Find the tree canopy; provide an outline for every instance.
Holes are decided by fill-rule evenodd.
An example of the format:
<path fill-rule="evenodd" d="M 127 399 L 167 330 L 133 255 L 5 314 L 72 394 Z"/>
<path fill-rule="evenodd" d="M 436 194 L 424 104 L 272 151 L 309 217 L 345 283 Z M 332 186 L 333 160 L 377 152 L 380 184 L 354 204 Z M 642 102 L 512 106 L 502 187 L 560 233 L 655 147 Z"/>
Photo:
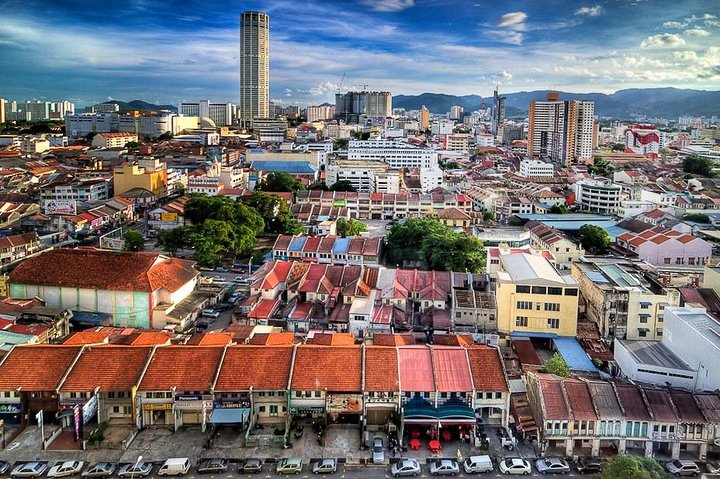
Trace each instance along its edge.
<path fill-rule="evenodd" d="M 156 240 L 156 246 L 162 247 L 163 250 L 173 256 L 177 253 L 177 251 L 186 247 L 189 245 L 189 231 L 193 228 L 184 226 L 180 226 L 169 230 L 161 230 L 157 233 Z"/>
<path fill-rule="evenodd" d="M 337 229 L 337 234 L 342 237 L 353 236 L 357 236 L 362 232 L 367 231 L 367 225 L 362 222 L 352 218 L 348 219 L 343 218 L 339 218 L 336 223 Z"/>
<path fill-rule="evenodd" d="M 278 233 L 297 234 L 303 232 L 303 227 L 293 219 L 290 209 L 284 199 L 279 196 L 259 191 L 254 191 L 251 196 L 242 197 L 240 201 L 244 204 L 254 209 L 262 218 L 264 222 L 264 232 L 269 233 Z"/>
<path fill-rule="evenodd" d="M 610 238 L 607 232 L 603 228 L 589 224 L 585 224 L 579 228 L 579 239 L 584 249 L 594 254 L 601 254 L 605 252 L 610 243 Z"/>
<path fill-rule="evenodd" d="M 396 264 L 401 266 L 406 262 L 422 262 L 428 269 L 479 272 L 485 267 L 485 252 L 482 242 L 474 237 L 469 237 L 446 226 L 433 217 L 423 219 L 411 219 L 403 224 L 394 224 L 387 237 L 387 260 L 389 264 Z"/>
<path fill-rule="evenodd" d="M 264 179 L 257 183 L 255 190 L 270 192 L 293 192 L 299 190 L 305 189 L 304 185 L 297 179 L 288 173 L 280 172 L 271 172 Z"/>
<path fill-rule="evenodd" d="M 691 213 L 683 216 L 683 220 L 685 220 L 700 223 L 707 224 L 711 223 L 710 218 L 707 214 L 701 213 Z"/>
<path fill-rule="evenodd" d="M 563 377 L 569 377 L 570 371 L 569 367 L 563 357 L 556 351 L 552 356 L 547 359 L 544 366 L 545 371 L 551 374 Z"/>
<path fill-rule="evenodd" d="M 127 230 L 124 234 L 124 251 L 144 251 L 144 240 L 142 234 L 135 230 Z"/>
<path fill-rule="evenodd" d="M 608 464 L 600 475 L 600 479 L 614 479 L 618 478 L 629 479 L 663 479 L 667 476 L 663 468 L 655 459 L 648 457 L 644 457 L 624 455 L 618 455 Z"/>
<path fill-rule="evenodd" d="M 695 154 L 691 154 L 683 159 L 683 171 L 687 173 L 705 176 L 706 177 L 711 177 L 715 176 L 713 171 L 714 163 L 713 161 Z"/>
<path fill-rule="evenodd" d="M 340 180 L 335 182 L 332 186 L 329 187 L 330 191 L 336 191 L 353 192 L 357 191 L 350 181 L 346 180 Z"/>
<path fill-rule="evenodd" d="M 604 176 L 608 175 L 613 172 L 613 168 L 609 162 L 603 158 L 599 157 L 596 157 L 592 165 L 588 166 L 588 173 L 595 175 Z"/>
<path fill-rule="evenodd" d="M 553 214 L 567 214 L 569 210 L 567 206 L 563 205 L 554 205 L 550 208 L 549 212 Z"/>

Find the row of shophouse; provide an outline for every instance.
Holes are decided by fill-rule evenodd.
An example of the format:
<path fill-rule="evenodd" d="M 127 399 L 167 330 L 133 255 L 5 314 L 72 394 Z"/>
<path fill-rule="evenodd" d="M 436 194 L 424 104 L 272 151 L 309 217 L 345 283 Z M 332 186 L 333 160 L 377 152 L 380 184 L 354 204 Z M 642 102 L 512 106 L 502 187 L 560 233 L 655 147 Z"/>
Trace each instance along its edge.
<path fill-rule="evenodd" d="M 399 426 L 411 424 L 433 427 L 474 427 L 478 416 L 487 423 L 507 425 L 509 414 L 509 388 L 499 351 L 496 347 L 468 344 L 463 346 L 318 344 L 238 345 L 226 341 L 225 345 L 142 345 L 78 344 L 17 346 L 0 362 L 0 418 L 11 424 L 35 423 L 37 413 L 42 412 L 47 423 L 58 422 L 70 426 L 76 410 L 90 421 L 177 428 L 184 425 L 233 425 L 250 431 L 258 425 L 272 425 L 286 429 L 292 419 L 322 418 L 329 423 L 359 424 L 372 429 L 392 422 Z M 384 344 L 395 343 L 391 336 Z"/>

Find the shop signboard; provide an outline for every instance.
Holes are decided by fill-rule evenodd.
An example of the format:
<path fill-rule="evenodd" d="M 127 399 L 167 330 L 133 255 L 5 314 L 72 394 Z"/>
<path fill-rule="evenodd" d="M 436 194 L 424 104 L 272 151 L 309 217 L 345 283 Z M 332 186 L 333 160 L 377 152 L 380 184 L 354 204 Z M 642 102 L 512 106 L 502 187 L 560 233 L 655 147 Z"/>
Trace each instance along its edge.
<path fill-rule="evenodd" d="M 362 394 L 327 394 L 327 411 L 330 413 L 362 413 Z"/>
<path fill-rule="evenodd" d="M 5 403 L 7 404 L 0 404 L 0 414 L 19 414 L 21 410 L 21 404 L 9 403 Z"/>

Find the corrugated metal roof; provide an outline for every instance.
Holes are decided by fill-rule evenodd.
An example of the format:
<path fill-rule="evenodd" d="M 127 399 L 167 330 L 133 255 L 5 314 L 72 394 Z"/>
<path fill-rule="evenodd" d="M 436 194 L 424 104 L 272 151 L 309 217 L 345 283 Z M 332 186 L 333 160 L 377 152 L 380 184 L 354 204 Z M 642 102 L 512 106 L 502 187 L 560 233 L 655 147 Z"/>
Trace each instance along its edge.
<path fill-rule="evenodd" d="M 333 254 L 347 254 L 351 238 L 336 238 L 335 242 L 332 248 Z"/>
<path fill-rule="evenodd" d="M 596 372 L 597 370 L 587 354 L 574 337 L 558 337 L 553 339 L 554 344 L 563 358 L 570 368 L 572 370 L 579 371 Z"/>
<path fill-rule="evenodd" d="M 399 366 L 400 386 L 402 391 L 419 392 L 427 392 L 434 391 L 435 387 L 430 349 L 425 346 L 407 346 L 398 348 Z"/>
<path fill-rule="evenodd" d="M 452 392 L 473 391 L 473 386 L 466 353 L 464 349 L 453 347 L 448 347 L 436 346 L 432 348 L 434 370 L 437 390 L 441 392 Z"/>
<path fill-rule="evenodd" d="M 272 172 L 279 172 L 299 174 L 311 174 L 316 172 L 317 168 L 308 162 L 288 161 L 279 161 L 261 160 L 259 161 L 253 161 L 251 166 L 255 171 Z"/>

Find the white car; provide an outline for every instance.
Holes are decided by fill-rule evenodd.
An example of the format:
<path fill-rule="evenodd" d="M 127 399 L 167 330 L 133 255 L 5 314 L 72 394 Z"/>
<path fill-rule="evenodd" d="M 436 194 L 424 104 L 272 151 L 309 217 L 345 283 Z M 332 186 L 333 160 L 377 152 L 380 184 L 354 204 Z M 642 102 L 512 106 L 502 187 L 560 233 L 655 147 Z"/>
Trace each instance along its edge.
<path fill-rule="evenodd" d="M 51 468 L 47 475 L 48 478 L 58 478 L 76 475 L 81 471 L 85 463 L 81 461 L 67 461 L 55 465 Z"/>
<path fill-rule="evenodd" d="M 38 477 L 42 476 L 47 469 L 47 463 L 41 462 L 33 461 L 35 462 L 29 462 L 17 465 L 13 470 L 10 475 L 10 476 L 14 478 L 21 477 Z"/>
<path fill-rule="evenodd" d="M 527 475 L 531 474 L 532 470 L 531 465 L 528 461 L 521 458 L 508 458 L 501 461 L 499 465 L 499 469 L 502 474 L 509 475 Z"/>
<path fill-rule="evenodd" d="M 203 316 L 208 317 L 217 318 L 221 315 L 220 314 L 219 312 L 213 309 L 203 309 L 201 313 L 202 315 Z"/>

